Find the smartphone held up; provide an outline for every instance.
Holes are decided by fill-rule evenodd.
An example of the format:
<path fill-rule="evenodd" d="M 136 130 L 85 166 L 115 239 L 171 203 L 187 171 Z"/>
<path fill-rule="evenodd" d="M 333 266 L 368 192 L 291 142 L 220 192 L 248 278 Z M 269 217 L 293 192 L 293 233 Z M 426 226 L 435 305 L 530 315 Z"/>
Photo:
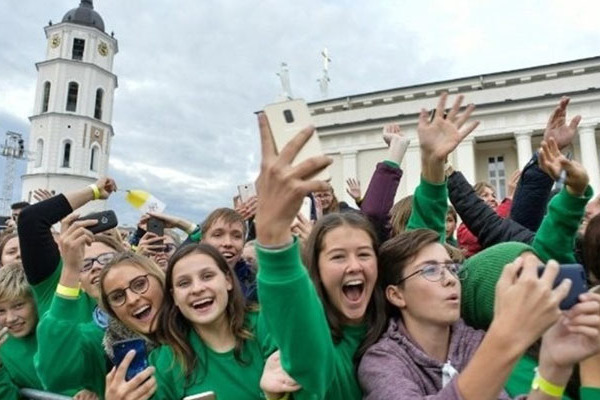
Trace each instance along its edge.
<path fill-rule="evenodd" d="M 309 110 L 305 101 L 301 99 L 292 100 L 268 105 L 263 109 L 269 123 L 277 151 L 280 152 L 288 142 L 292 139 L 303 129 L 313 125 Z M 312 157 L 323 155 L 321 144 L 318 136 L 315 132 L 293 160 L 292 165 L 297 165 Z M 321 180 L 330 180 L 329 169 L 324 169 L 314 178 Z"/>

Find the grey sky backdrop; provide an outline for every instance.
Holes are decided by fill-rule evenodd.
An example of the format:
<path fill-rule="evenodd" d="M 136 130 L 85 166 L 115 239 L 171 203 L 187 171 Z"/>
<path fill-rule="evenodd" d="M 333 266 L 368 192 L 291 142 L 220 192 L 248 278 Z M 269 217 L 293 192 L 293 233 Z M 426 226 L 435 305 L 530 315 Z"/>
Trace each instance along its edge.
<path fill-rule="evenodd" d="M 600 54 L 599 2 L 595 0 L 488 1 L 484 0 L 354 1 L 350 0 L 262 1 L 232 0 L 95 0 L 94 5 L 105 21 L 107 32 L 114 31 L 120 47 L 113 69 L 120 81 L 115 98 L 110 172 L 121 188 L 146 189 L 168 204 L 167 211 L 200 221 L 213 207 L 230 206 L 237 185 L 255 179 L 259 160 L 258 132 L 253 112 L 276 100 L 280 91 L 278 73 L 280 61 L 289 63 L 293 95 L 312 101 L 321 99 L 317 83 L 322 66 L 320 51 L 327 46 L 333 60 L 330 66 L 330 98 L 414 84 L 596 56 Z M 79 4 L 78 0 L 0 0 L 0 136 L 8 129 L 28 134 L 36 83 L 35 62 L 44 60 L 46 41 L 43 29 L 49 20 L 58 23 L 66 12 Z M 123 192 L 109 200 L 123 223 L 134 224 L 139 214 L 124 202 Z M 20 183 L 18 178 L 14 198 L 20 197 Z M 4 161 L 0 159 L 0 180 L 3 176 Z"/>

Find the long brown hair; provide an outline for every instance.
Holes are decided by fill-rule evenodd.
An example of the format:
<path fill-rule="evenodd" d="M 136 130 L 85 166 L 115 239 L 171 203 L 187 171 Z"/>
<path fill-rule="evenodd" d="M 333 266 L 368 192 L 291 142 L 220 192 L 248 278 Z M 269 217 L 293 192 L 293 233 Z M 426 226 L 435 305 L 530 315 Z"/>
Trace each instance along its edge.
<path fill-rule="evenodd" d="M 378 240 L 372 226 L 368 220 L 358 213 L 333 213 L 325 216 L 317 222 L 307 240 L 303 256 L 310 277 L 323 304 L 333 340 L 337 344 L 342 340 L 343 334 L 342 314 L 332 304 L 327 294 L 321 278 L 319 262 L 319 256 L 323 248 L 325 236 L 334 229 L 344 226 L 362 230 L 368 234 L 376 256 L 378 251 Z M 381 321 L 377 316 L 383 313 L 385 304 L 380 285 L 375 282 L 374 289 L 368 304 L 364 320 L 368 328 L 366 338 L 371 337 L 373 331 L 382 331 L 381 325 L 385 326 L 385 320 Z M 355 358 L 359 359 L 373 342 L 362 341 Z"/>
<path fill-rule="evenodd" d="M 193 380 L 195 371 L 200 368 L 205 370 L 199 372 L 207 373 L 199 355 L 195 353 L 188 340 L 188 336 L 192 328 L 191 324 L 183 315 L 175 304 L 173 296 L 173 270 L 176 264 L 184 258 L 194 254 L 202 254 L 208 256 L 214 260 L 218 267 L 232 281 L 232 289 L 229 293 L 228 303 L 225 311 L 229 319 L 229 327 L 235 338 L 234 358 L 243 365 L 249 361 L 241 359 L 242 350 L 245 340 L 253 338 L 252 333 L 246 325 L 245 315 L 248 310 L 240 285 L 235 275 L 221 254 L 213 247 L 207 244 L 200 243 L 187 245 L 176 251 L 169 261 L 166 273 L 166 288 L 165 297 L 158 317 L 159 321 L 157 333 L 157 338 L 161 343 L 169 345 L 175 354 L 175 359 L 181 366 L 188 384 Z"/>

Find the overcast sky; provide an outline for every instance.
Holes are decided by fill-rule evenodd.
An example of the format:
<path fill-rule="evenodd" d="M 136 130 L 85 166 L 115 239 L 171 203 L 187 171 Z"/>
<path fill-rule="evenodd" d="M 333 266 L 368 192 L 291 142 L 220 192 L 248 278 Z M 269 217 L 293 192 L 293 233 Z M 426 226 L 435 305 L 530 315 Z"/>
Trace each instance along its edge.
<path fill-rule="evenodd" d="M 213 208 L 230 205 L 237 185 L 256 178 L 259 156 L 258 133 L 253 112 L 276 100 L 281 89 L 276 73 L 282 60 L 289 64 L 293 94 L 308 101 L 321 100 L 317 81 L 322 67 L 321 50 L 326 46 L 330 53 L 330 98 L 414 84 L 571 60 L 600 55 L 600 6 L 597 0 L 488 1 L 484 0 L 354 1 L 350 0 L 262 1 L 234 0 L 96 0 L 93 4 L 104 20 L 107 32 L 113 31 L 120 44 L 113 71 L 120 80 L 115 99 L 113 126 L 115 131 L 109 170 L 121 188 L 146 189 L 168 204 L 167 211 L 200 221 Z M 44 60 L 46 41 L 43 28 L 51 20 L 59 23 L 65 13 L 79 4 L 79 0 L 0 0 L 0 136 L 8 129 L 29 134 L 28 116 L 32 113 L 36 80 L 35 62 Z M 139 215 L 117 194 L 110 202 L 123 223 L 134 224 Z M 17 177 L 14 198 L 20 197 L 20 183 Z M 3 159 L 0 163 L 0 179 L 3 179 Z"/>

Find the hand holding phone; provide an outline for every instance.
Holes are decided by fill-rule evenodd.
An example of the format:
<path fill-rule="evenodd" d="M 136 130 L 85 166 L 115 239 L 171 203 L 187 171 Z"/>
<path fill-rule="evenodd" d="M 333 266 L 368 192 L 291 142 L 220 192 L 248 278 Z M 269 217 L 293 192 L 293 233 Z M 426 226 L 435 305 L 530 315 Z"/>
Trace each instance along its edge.
<path fill-rule="evenodd" d="M 79 221 L 95 220 L 98 222 L 94 225 L 92 225 L 86 228 L 94 234 L 100 233 L 116 227 L 118 223 L 117 217 L 114 211 L 110 210 L 106 210 L 101 212 L 93 213 L 87 215 L 76 220 Z"/>
<path fill-rule="evenodd" d="M 555 288 L 565 279 L 571 279 L 572 284 L 568 294 L 559 305 L 560 310 L 568 310 L 578 303 L 580 295 L 588 291 L 588 288 L 585 270 L 581 264 L 561 264 L 559 267 L 559 272 L 554 281 L 553 288 Z M 546 266 L 542 265 L 538 267 L 538 275 L 541 277 Z"/>
<path fill-rule="evenodd" d="M 113 400 L 129 398 L 136 399 L 144 398 L 150 398 L 155 392 L 157 387 L 156 380 L 154 376 L 155 368 L 151 367 L 146 368 L 129 380 L 126 380 L 126 374 L 135 358 L 136 353 L 131 349 L 125 356 L 120 364 L 112 368 L 106 378 L 105 400 Z"/>
<path fill-rule="evenodd" d="M 294 138 L 301 130 L 313 125 L 309 110 L 305 101 L 301 99 L 294 100 L 268 105 L 263 109 L 269 123 L 277 152 L 280 152 L 290 140 Z M 304 145 L 292 162 L 293 167 L 312 157 L 323 155 L 321 144 L 316 131 Z M 321 180 L 330 180 L 328 169 L 325 169 L 312 179 Z"/>
<path fill-rule="evenodd" d="M 148 219 L 147 226 L 147 231 L 152 233 L 160 237 L 164 236 L 164 225 L 165 227 L 164 221 L 153 216 L 152 216 Z M 163 245 L 163 240 L 159 240 L 154 242 L 154 244 L 159 245 Z"/>
<path fill-rule="evenodd" d="M 254 183 L 246 183 L 248 184 L 238 185 L 238 190 L 241 201 L 245 203 L 246 202 L 251 198 L 257 196 L 256 191 Z"/>
<path fill-rule="evenodd" d="M 127 339 L 129 340 L 118 341 L 113 344 L 113 362 L 116 366 L 120 366 L 130 351 L 134 351 L 135 353 L 129 364 L 124 378 L 128 381 L 132 379 L 137 375 L 143 371 L 149 366 L 145 341 L 142 339 Z"/>

